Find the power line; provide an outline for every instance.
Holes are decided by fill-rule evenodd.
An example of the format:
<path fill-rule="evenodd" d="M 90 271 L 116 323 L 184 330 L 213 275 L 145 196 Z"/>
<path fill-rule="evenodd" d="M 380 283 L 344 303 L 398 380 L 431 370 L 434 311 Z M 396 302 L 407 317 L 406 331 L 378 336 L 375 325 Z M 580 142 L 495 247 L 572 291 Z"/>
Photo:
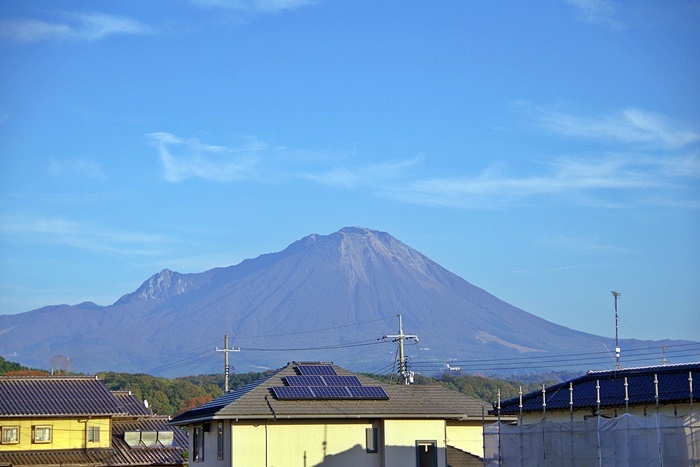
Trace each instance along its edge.
<path fill-rule="evenodd" d="M 277 337 L 288 336 L 311 333 L 320 332 L 358 326 L 383 321 L 395 318 L 392 316 L 390 317 L 385 317 L 373 320 L 337 326 L 326 328 L 311 330 L 294 332 L 277 334 L 271 334 L 248 336 L 235 336 L 236 339 L 245 339 L 260 338 Z"/>

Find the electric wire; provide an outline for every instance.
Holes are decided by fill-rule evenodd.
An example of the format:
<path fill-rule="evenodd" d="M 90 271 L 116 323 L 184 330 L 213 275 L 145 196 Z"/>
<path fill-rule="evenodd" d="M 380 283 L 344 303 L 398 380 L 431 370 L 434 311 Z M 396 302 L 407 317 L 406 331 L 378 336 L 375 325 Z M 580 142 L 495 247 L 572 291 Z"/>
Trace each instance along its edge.
<path fill-rule="evenodd" d="M 239 339 L 265 338 L 274 337 L 290 336 L 295 335 L 313 333 L 318 332 L 322 332 L 356 326 L 384 321 L 395 318 L 395 316 L 391 316 L 389 317 L 385 317 L 373 320 L 337 326 L 326 328 L 312 330 L 292 332 L 289 333 L 271 334 L 248 336 L 232 336 L 232 338 Z"/>

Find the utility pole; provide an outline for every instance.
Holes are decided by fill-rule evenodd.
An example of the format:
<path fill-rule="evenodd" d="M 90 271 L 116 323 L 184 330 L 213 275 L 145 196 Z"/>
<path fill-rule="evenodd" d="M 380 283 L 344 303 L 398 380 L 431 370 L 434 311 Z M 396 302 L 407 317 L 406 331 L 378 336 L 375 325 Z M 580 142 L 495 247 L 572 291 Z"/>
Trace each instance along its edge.
<path fill-rule="evenodd" d="M 621 350 L 619 346 L 618 331 L 618 308 L 617 304 L 620 293 L 615 291 L 611 291 L 614 297 L 615 319 L 615 344 L 616 366 L 616 370 L 620 370 L 620 358 Z"/>
<path fill-rule="evenodd" d="M 235 349 L 233 348 L 229 348 L 229 336 L 225 334 L 224 345 L 223 349 L 216 348 L 216 352 L 224 352 L 224 361 L 225 367 L 224 365 L 225 388 L 225 393 L 229 393 L 229 352 L 239 352 L 241 348 Z"/>
<path fill-rule="evenodd" d="M 394 338 L 394 342 L 398 342 L 399 346 L 399 372 L 403 380 L 403 385 L 410 385 L 413 381 L 413 372 L 408 372 L 407 363 L 404 351 L 404 340 L 409 339 L 418 342 L 418 335 L 406 335 L 403 333 L 402 322 L 402 317 L 399 313 L 399 334 L 395 335 L 386 335 L 382 338 Z"/>

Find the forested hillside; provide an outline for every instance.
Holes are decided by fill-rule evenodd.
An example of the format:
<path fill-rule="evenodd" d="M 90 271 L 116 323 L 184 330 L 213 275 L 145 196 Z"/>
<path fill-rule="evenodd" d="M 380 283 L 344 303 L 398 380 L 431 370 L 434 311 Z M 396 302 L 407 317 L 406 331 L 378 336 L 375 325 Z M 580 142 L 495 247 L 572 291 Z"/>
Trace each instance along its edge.
<path fill-rule="evenodd" d="M 130 390 L 138 400 L 147 400 L 152 411 L 157 414 L 174 415 L 199 406 L 223 394 L 224 376 L 220 374 L 191 376 L 174 378 L 165 378 L 142 374 L 105 372 L 96 374 L 109 390 Z M 414 384 L 438 384 L 476 398 L 489 402 L 496 402 L 500 390 L 502 400 L 517 396 L 521 388 L 524 394 L 541 388 L 542 384 L 549 385 L 577 376 L 577 373 L 565 372 L 526 375 L 508 379 L 502 379 L 446 372 L 442 375 L 431 377 L 416 375 Z M 32 375 L 49 373 L 26 368 L 19 364 L 7 361 L 0 356 L 0 375 Z M 229 386 L 232 390 L 265 377 L 271 373 L 252 372 L 241 374 L 230 374 L 229 379 Z M 368 375 L 387 384 L 399 384 L 396 375 Z"/>

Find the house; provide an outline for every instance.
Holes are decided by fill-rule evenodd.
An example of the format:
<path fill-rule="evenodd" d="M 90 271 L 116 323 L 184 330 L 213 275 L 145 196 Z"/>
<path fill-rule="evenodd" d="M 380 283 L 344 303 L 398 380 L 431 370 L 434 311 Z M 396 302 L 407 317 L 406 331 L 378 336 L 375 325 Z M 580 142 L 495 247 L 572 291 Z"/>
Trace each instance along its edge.
<path fill-rule="evenodd" d="M 490 413 L 499 416 L 516 415 L 519 424 L 499 423 L 485 427 L 485 449 L 486 465 L 544 465 L 545 459 L 552 465 L 606 465 L 609 461 L 617 465 L 700 465 L 700 417 L 695 411 L 700 401 L 700 391 L 693 391 L 693 381 L 700 381 L 700 363 L 688 363 L 589 372 L 580 377 L 501 402 Z"/>
<path fill-rule="evenodd" d="M 422 467 L 434 467 L 482 465 L 482 428 L 484 417 L 491 422 L 497 418 L 486 413 L 489 407 L 487 403 L 437 385 L 384 385 L 370 378 L 350 372 L 330 363 L 310 362 L 293 362 L 265 378 L 231 392 L 202 406 L 174 418 L 171 423 L 190 427 L 190 463 L 203 467 L 244 466 L 248 467 L 343 466 L 389 467 L 410 465 Z"/>
<path fill-rule="evenodd" d="M 167 426 L 167 417 L 153 416 L 128 392 L 111 393 L 97 377 L 13 377 L 1 376 L 0 384 L 0 466 L 146 466 L 181 466 L 186 463 L 182 455 L 186 448 L 186 435 Z M 146 439 L 156 436 L 153 444 L 141 443 L 144 433 Z M 137 444 L 129 445 L 134 432 L 139 436 Z"/>
<path fill-rule="evenodd" d="M 111 391 L 128 414 L 112 417 L 112 447 L 115 453 L 106 461 L 106 466 L 110 467 L 145 466 L 181 467 L 187 463 L 186 458 L 188 438 L 186 432 L 178 427 L 169 426 L 170 417 L 166 415 L 153 415 L 145 405 L 136 399 L 130 391 Z"/>

